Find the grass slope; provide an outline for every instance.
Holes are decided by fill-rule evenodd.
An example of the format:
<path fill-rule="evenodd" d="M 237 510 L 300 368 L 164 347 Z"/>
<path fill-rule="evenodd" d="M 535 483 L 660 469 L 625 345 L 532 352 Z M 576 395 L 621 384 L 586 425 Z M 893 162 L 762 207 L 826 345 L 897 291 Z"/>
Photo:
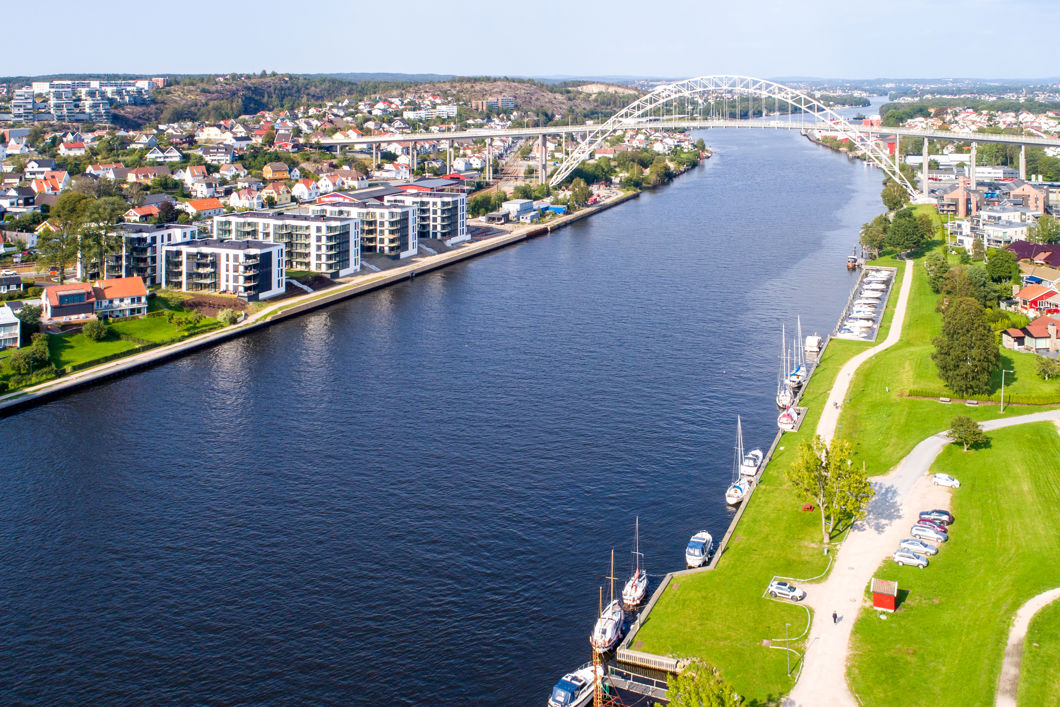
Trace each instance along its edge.
<path fill-rule="evenodd" d="M 926 570 L 898 567 L 888 560 L 877 573 L 878 577 L 893 580 L 910 593 L 897 613 L 882 621 L 870 610 L 863 610 L 854 628 L 847 679 L 864 704 L 908 704 L 955 705 L 992 704 L 1011 619 L 1020 606 L 1033 596 L 1060 584 L 1060 520 L 1053 511 L 1060 503 L 1060 477 L 1053 473 L 1060 454 L 1060 436 L 1052 423 L 1039 423 L 992 432 L 990 447 L 964 453 L 955 445 L 943 450 L 932 469 L 960 476 L 963 486 L 952 495 L 955 520 L 949 540 Z"/>
<path fill-rule="evenodd" d="M 1035 707 L 1047 705 L 1060 705 L 1060 601 L 1056 601 L 1041 610 L 1032 620 L 1026 637 L 1022 659 L 1017 703 L 1023 707 Z"/>

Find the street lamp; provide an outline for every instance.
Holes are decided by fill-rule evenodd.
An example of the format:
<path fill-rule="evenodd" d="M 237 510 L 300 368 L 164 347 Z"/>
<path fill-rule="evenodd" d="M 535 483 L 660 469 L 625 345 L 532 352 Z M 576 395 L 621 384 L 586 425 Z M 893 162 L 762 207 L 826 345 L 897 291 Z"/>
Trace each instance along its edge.
<path fill-rule="evenodd" d="M 1015 370 L 1002 369 L 1002 382 L 1001 391 L 1000 408 L 1000 412 L 1003 413 L 1004 411 L 1004 386 L 1005 374 L 1006 372 L 1011 373 Z"/>
<path fill-rule="evenodd" d="M 788 639 L 790 623 L 785 623 L 785 649 L 787 661 L 787 675 L 790 676 L 790 646 L 788 645 L 789 637 Z"/>

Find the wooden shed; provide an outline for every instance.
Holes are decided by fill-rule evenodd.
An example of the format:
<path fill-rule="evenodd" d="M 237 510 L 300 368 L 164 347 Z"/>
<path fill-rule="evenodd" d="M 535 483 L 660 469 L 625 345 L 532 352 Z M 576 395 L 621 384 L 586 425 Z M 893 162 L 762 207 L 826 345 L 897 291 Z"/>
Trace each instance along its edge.
<path fill-rule="evenodd" d="M 874 608 L 884 611 L 894 612 L 896 608 L 898 586 L 896 581 L 882 580 L 877 578 L 873 578 L 870 586 Z"/>

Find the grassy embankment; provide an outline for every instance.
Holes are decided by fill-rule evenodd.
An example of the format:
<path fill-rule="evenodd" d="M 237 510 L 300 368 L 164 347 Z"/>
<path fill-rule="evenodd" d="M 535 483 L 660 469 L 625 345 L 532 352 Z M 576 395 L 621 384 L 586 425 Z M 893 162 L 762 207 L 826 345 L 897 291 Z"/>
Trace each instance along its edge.
<path fill-rule="evenodd" d="M 956 519 L 949 539 L 925 571 L 886 562 L 876 576 L 898 581 L 900 589 L 908 592 L 897 613 L 882 622 L 868 606 L 861 612 L 854 629 L 848 675 L 851 686 L 865 704 L 918 704 L 949 705 L 992 704 L 1011 620 L 1020 606 L 1042 591 L 1060 586 L 1060 520 L 1054 511 L 1060 504 L 1060 477 L 1053 473 L 1060 455 L 1060 434 L 1053 423 L 1035 423 L 992 432 L 989 446 L 964 452 L 954 444 L 944 449 L 932 469 L 960 477 L 963 486 L 953 492 L 952 509 Z M 1026 696 L 1023 705 L 1056 704 L 1059 611 L 1053 609 L 1037 628 L 1045 647 L 1023 666 L 1021 688 Z"/>
<path fill-rule="evenodd" d="M 1027 707 L 1060 703 L 1060 600 L 1044 608 L 1032 619 L 1025 641 L 1021 667 L 1021 672 L 1018 695 L 1018 704 Z"/>
<path fill-rule="evenodd" d="M 807 386 L 801 404 L 809 409 L 799 432 L 784 435 L 725 553 L 714 570 L 675 578 L 630 644 L 637 649 L 660 655 L 700 656 L 718 667 L 739 693 L 754 701 L 768 701 L 787 693 L 794 683 L 795 671 L 788 677 L 786 652 L 761 645 L 764 639 L 784 639 L 787 622 L 793 639 L 807 628 L 807 609 L 762 597 L 773 575 L 809 578 L 823 573 L 829 566 L 820 544 L 819 514 L 800 511 L 803 502 L 787 484 L 784 471 L 794 458 L 799 441 L 811 439 L 840 367 L 853 356 L 873 345 L 867 342 L 832 340 Z M 889 330 L 897 297 L 890 298 L 879 341 Z M 804 641 L 793 641 L 790 646 L 802 652 Z"/>

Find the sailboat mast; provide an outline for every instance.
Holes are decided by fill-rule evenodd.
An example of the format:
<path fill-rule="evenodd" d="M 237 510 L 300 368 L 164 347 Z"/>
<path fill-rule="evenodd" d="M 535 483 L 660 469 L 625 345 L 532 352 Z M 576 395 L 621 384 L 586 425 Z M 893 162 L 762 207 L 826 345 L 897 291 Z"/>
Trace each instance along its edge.
<path fill-rule="evenodd" d="M 634 555 L 635 566 L 634 577 L 638 573 L 640 568 L 639 563 L 639 559 L 640 555 L 639 550 L 639 516 L 637 516 L 635 520 L 635 532 Z"/>
<path fill-rule="evenodd" d="M 611 567 L 610 574 L 608 578 L 610 581 L 610 602 L 614 603 L 614 550 L 612 547 L 611 554 Z"/>

